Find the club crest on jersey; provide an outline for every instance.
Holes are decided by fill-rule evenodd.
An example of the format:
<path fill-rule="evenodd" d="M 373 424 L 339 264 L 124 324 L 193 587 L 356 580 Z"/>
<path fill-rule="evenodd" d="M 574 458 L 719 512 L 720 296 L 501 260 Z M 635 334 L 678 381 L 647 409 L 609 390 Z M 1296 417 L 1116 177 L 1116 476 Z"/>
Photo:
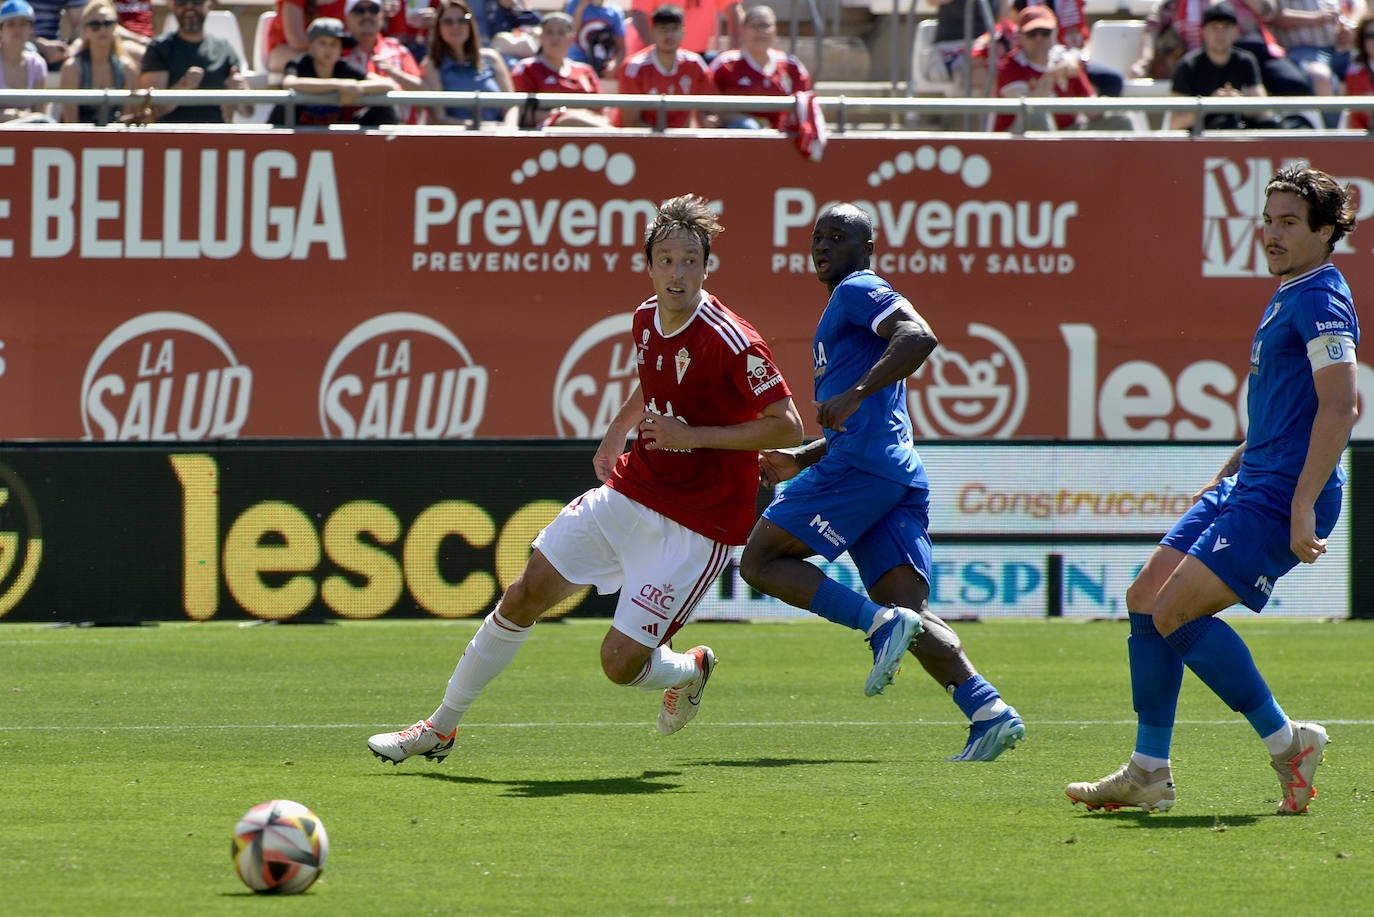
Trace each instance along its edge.
<path fill-rule="evenodd" d="M 691 361 L 690 355 L 684 346 L 675 354 L 675 365 L 677 382 L 681 384 L 688 367 Z"/>
<path fill-rule="evenodd" d="M 768 361 L 752 353 L 746 355 L 746 369 L 751 390 L 756 395 L 760 395 L 766 390 L 782 382 L 782 378 L 776 367 Z"/>

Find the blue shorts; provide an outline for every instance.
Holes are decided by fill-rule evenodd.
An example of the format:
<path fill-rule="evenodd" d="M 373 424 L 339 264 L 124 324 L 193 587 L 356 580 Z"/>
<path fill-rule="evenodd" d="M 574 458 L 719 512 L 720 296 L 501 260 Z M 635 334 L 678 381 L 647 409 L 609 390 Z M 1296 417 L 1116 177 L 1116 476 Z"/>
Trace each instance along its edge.
<path fill-rule="evenodd" d="M 1207 493 L 1173 526 L 1160 543 L 1191 555 L 1200 561 L 1229 587 L 1246 607 L 1258 612 L 1266 605 L 1276 581 L 1300 562 L 1291 550 L 1291 519 L 1289 505 L 1279 506 L 1251 491 L 1235 489 L 1236 478 L 1231 476 Z M 1339 516 L 1342 502 L 1338 493 L 1315 504 L 1316 534 L 1323 539 L 1329 536 Z"/>
<path fill-rule="evenodd" d="M 762 516 L 808 545 L 814 552 L 832 561 L 847 550 L 867 588 L 871 588 L 885 573 L 901 565 L 912 565 L 925 581 L 930 582 L 931 544 L 928 532 L 929 490 L 924 486 L 909 486 L 855 469 L 840 462 L 821 460 L 785 485 Z"/>

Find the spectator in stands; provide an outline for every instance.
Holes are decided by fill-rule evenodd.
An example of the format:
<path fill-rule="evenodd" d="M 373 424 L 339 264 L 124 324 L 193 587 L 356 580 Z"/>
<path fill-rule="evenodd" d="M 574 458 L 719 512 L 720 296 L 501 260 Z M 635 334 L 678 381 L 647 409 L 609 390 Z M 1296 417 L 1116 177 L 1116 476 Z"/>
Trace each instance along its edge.
<path fill-rule="evenodd" d="M 383 8 L 381 0 L 346 0 L 345 5 L 347 30 L 353 41 L 352 47 L 347 49 L 343 59 L 360 70 L 378 75 L 390 80 L 401 90 L 415 91 L 421 88 L 421 69 L 411 53 L 399 40 L 382 34 Z"/>
<path fill-rule="evenodd" d="M 542 21 L 540 14 L 527 8 L 521 0 L 486 0 L 487 27 L 483 35 L 489 36 L 489 46 L 498 52 L 510 63 L 534 56 L 539 50 L 539 38 Z"/>
<path fill-rule="evenodd" d="M 1360 95 L 1365 96 L 1374 95 L 1374 16 L 1366 15 L 1359 22 L 1354 32 L 1354 41 L 1351 64 L 1346 74 L 1345 85 L 1345 94 L 1351 96 Z M 1369 111 L 1352 111 L 1348 115 L 1348 127 L 1358 130 L 1370 130 L 1371 116 Z"/>
<path fill-rule="evenodd" d="M 0 7 L 0 89 L 40 89 L 45 87 L 48 70 L 47 63 L 38 52 L 27 47 L 33 34 L 34 10 L 26 0 L 6 0 Z M 0 122 L 51 120 L 38 109 L 13 104 L 0 108 Z"/>
<path fill-rule="evenodd" d="M 541 93 L 599 94 L 601 90 L 599 78 L 589 65 L 569 60 L 568 52 L 574 38 L 572 18 L 565 13 L 554 11 L 544 17 L 541 29 L 541 52 L 534 57 L 519 61 L 510 74 L 516 92 Z M 604 109 L 575 108 L 537 109 L 528 102 L 520 120 L 521 126 L 526 128 L 563 127 L 609 128 L 612 124 Z"/>
<path fill-rule="evenodd" d="M 573 60 L 591 65 L 600 79 L 614 78 L 626 58 L 626 34 L 624 10 L 616 0 L 569 0 L 566 12 L 573 18 L 575 39 L 568 56 Z"/>
<path fill-rule="evenodd" d="M 996 82 L 997 94 L 1004 98 L 1089 98 L 1095 95 L 1078 55 L 1057 42 L 1058 24 L 1056 17 L 1045 5 L 1026 7 L 1018 16 L 1018 48 L 1002 58 L 997 67 Z M 1083 114 L 1059 113 L 1053 115 L 1053 125 L 1062 130 L 1084 125 L 1088 119 Z M 1014 128 L 1019 115 L 1003 114 L 996 117 L 993 130 L 1004 131 Z M 1043 124 L 1025 124 L 1023 128 L 1048 127 L 1048 121 Z"/>
<path fill-rule="evenodd" d="M 940 83 L 952 81 L 958 84 L 967 84 L 972 97 L 981 97 L 987 92 L 988 60 L 998 60 L 1012 49 L 1012 34 L 1015 24 L 1010 17 L 1011 0 L 989 0 L 989 7 L 998 18 L 996 22 L 989 23 L 983 13 L 983 4 L 977 0 L 933 0 L 936 8 L 936 27 L 933 50 L 927 60 L 925 78 Z M 972 30 L 966 35 L 965 22 L 972 5 Z"/>
<path fill-rule="evenodd" d="M 1340 80 L 1349 68 L 1351 37 L 1358 15 L 1348 19 L 1342 12 L 1343 0 L 1277 0 L 1278 12 L 1270 22 L 1276 39 L 1284 48 L 1289 59 L 1303 70 L 1310 80 L 1315 96 L 1340 95 Z M 1324 125 L 1332 129 L 1339 124 L 1339 111 L 1323 113 Z"/>
<path fill-rule="evenodd" d="M 1238 36 L 1234 43 L 1237 48 L 1251 53 L 1260 65 L 1262 82 L 1268 94 L 1278 96 L 1306 96 L 1312 94 L 1312 83 L 1299 66 L 1288 60 L 1282 47 L 1275 41 L 1266 24 L 1278 10 L 1274 0 L 1222 0 L 1160 0 L 1160 4 L 1149 16 L 1141 59 L 1134 70 L 1157 79 L 1171 79 L 1172 70 L 1167 63 L 1171 57 L 1176 64 L 1184 53 L 1202 49 L 1203 14 L 1210 6 L 1224 2 L 1231 9 L 1238 28 Z"/>
<path fill-rule="evenodd" d="M 1172 83 L 1172 94 L 1193 97 L 1265 96 L 1266 92 L 1261 81 L 1259 65 L 1253 54 L 1236 46 L 1236 40 L 1239 30 L 1235 11 L 1227 1 L 1206 8 L 1201 19 L 1203 47 L 1184 54 L 1175 67 Z M 1204 124 L 1205 129 L 1234 129 L 1249 126 L 1277 126 L 1262 119 L 1244 119 L 1233 113 L 1215 112 L 1207 114 Z M 1168 114 L 1167 126 L 1172 129 L 1188 129 L 1194 125 L 1195 113 L 1191 111 L 1175 111 Z"/>
<path fill-rule="evenodd" d="M 1084 57 L 1090 33 L 1084 0 L 1015 0 L 1013 7 L 1018 13 L 1030 5 L 1043 4 L 1055 13 L 1059 26 L 1057 39 L 1060 44 L 1079 55 L 1090 82 L 1099 96 L 1121 96 L 1124 85 L 1124 75 L 1105 65 L 1094 62 L 1090 56 Z"/>
<path fill-rule="evenodd" d="M 409 50 L 417 64 L 425 57 L 438 14 L 439 0 L 380 0 L 383 6 L 384 25 L 382 30 L 386 35 L 399 41 Z"/>
<path fill-rule="evenodd" d="M 153 18 L 151 0 L 121 0 L 115 6 L 118 23 L 114 29 L 124 54 L 137 66 L 141 66 L 142 57 L 153 36 Z M 80 29 L 69 49 L 68 59 L 82 52 L 84 37 L 85 8 L 83 5 Z"/>
<path fill-rule="evenodd" d="M 79 48 L 64 64 L 61 71 L 60 89 L 135 89 L 138 84 L 138 67 L 125 51 L 123 37 L 118 28 L 118 15 L 112 0 L 90 0 L 82 10 L 81 20 L 82 34 Z M 120 108 L 89 105 L 63 104 L 61 108 L 62 122 L 103 124 L 119 119 Z"/>
<path fill-rule="evenodd" d="M 811 79 L 804 65 L 794 56 L 773 47 L 777 39 L 777 15 L 768 5 L 756 5 L 746 11 L 742 36 L 743 48 L 723 51 L 711 64 L 710 77 L 717 92 L 729 95 L 761 95 L 786 97 L 812 89 Z M 788 111 L 752 113 L 734 112 L 720 114 L 719 120 L 726 128 L 745 129 L 759 129 L 767 125 L 780 130 L 785 129 L 790 115 Z"/>
<path fill-rule="evenodd" d="M 336 124 L 352 124 L 368 127 L 397 123 L 396 110 L 388 105 L 355 105 L 367 96 L 386 93 L 398 88 L 391 79 L 356 67 L 343 59 L 343 44 L 347 34 L 343 22 L 331 17 L 319 17 L 307 27 L 308 51 L 287 64 L 283 74 L 282 88 L 303 93 L 338 94 L 341 105 L 296 105 L 294 126 L 326 126 Z M 285 106 L 274 107 L 268 122 L 280 127 L 286 123 Z"/>
<path fill-rule="evenodd" d="M 345 0 L 276 0 L 276 16 L 270 23 L 266 40 L 268 51 L 267 67 L 270 73 L 282 73 L 287 64 L 309 50 L 309 40 L 307 36 L 307 23 L 316 18 L 331 18 L 342 20 L 345 16 Z"/>
<path fill-rule="evenodd" d="M 145 53 L 140 80 L 141 88 L 187 90 L 240 90 L 248 88 L 242 74 L 244 68 L 236 52 L 224 38 L 204 32 L 209 0 L 172 0 L 172 13 L 177 23 L 176 31 L 153 39 Z M 163 104 L 154 107 L 153 112 L 159 121 L 179 123 L 222 123 L 229 120 L 235 106 Z"/>
<path fill-rule="evenodd" d="M 31 5 L 33 12 L 33 31 L 31 41 L 39 53 L 45 60 L 50 70 L 57 70 L 69 55 L 70 50 L 68 38 L 74 40 L 79 29 L 79 16 L 85 0 L 32 0 Z"/>
<path fill-rule="evenodd" d="M 423 86 L 427 91 L 494 92 L 514 92 L 511 76 L 503 57 L 493 49 L 483 47 L 470 9 L 463 0 L 443 0 L 428 53 L 422 66 Z M 472 124 L 473 112 L 470 107 L 428 108 L 428 119 L 430 124 Z M 480 121 L 501 124 L 512 128 L 518 126 L 519 109 L 513 106 L 506 108 L 493 106 L 480 109 Z"/>
<path fill-rule="evenodd" d="M 626 94 L 640 94 L 656 96 L 713 94 L 714 90 L 705 60 L 698 54 L 682 49 L 684 12 L 680 6 L 665 4 L 654 10 L 652 18 L 653 44 L 627 57 L 619 75 L 619 92 Z M 614 122 L 627 127 L 657 127 L 660 122 L 658 109 L 628 109 L 615 111 Z M 693 128 L 699 126 L 697 112 L 690 110 L 664 111 L 663 126 L 671 128 Z"/>
<path fill-rule="evenodd" d="M 724 37 L 730 48 L 740 48 L 743 17 L 743 6 L 740 0 L 688 0 L 684 6 L 684 32 L 683 47 L 710 62 L 719 50 L 724 50 L 727 43 L 721 37 L 721 20 L 724 19 Z M 653 44 L 652 13 L 662 0 L 632 0 L 630 12 L 631 28 L 626 30 L 626 54 L 632 55 L 642 48 Z"/>

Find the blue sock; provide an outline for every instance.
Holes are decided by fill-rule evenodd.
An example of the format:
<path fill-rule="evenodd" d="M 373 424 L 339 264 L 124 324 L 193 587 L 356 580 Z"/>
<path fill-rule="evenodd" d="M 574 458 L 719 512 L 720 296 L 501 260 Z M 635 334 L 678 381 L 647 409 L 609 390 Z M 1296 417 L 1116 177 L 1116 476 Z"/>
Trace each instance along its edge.
<path fill-rule="evenodd" d="M 1179 654 L 1187 666 L 1221 699 L 1233 710 L 1244 714 L 1262 738 L 1281 728 L 1286 719 L 1257 668 L 1245 643 L 1229 625 L 1213 616 L 1205 616 L 1189 622 L 1170 634 L 1166 640 Z"/>
<path fill-rule="evenodd" d="M 955 689 L 952 695 L 954 701 L 966 718 L 972 720 L 973 714 L 985 705 L 1000 696 L 995 687 L 988 682 L 980 675 L 974 674 Z"/>
<path fill-rule="evenodd" d="M 810 611 L 829 621 L 866 633 L 872 625 L 875 615 L 882 611 L 884 607 L 828 578 L 823 579 L 811 602 Z"/>
<path fill-rule="evenodd" d="M 1133 706 L 1138 718 L 1135 752 L 1162 759 L 1169 758 L 1173 730 L 1184 667 L 1183 660 L 1158 632 L 1149 614 L 1129 613 L 1131 631 L 1128 640 L 1128 655 L 1131 678 Z"/>

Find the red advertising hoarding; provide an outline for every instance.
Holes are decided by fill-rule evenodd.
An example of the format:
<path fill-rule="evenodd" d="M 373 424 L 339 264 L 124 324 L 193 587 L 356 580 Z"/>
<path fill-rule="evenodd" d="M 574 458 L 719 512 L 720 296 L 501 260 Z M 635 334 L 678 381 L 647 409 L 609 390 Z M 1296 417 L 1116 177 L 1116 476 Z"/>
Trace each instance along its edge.
<path fill-rule="evenodd" d="M 920 438 L 1235 439 L 1241 435 L 1249 337 L 1272 290 L 1255 234 L 1265 182 L 1279 164 L 1303 158 L 1357 186 L 1364 220 L 1374 215 L 1374 172 L 1364 140 L 1026 139 L 928 135 L 836 136 L 819 164 L 803 159 L 784 138 L 226 133 L 15 130 L 0 140 L 0 248 L 5 294 L 0 317 L 0 438 L 184 441 L 244 437 L 375 439 L 598 436 L 633 382 L 629 311 L 651 292 L 642 252 L 643 231 L 659 200 L 691 190 L 717 203 L 726 231 L 715 244 L 709 288 L 764 333 L 803 406 L 810 390 L 812 330 L 826 297 L 806 254 L 813 220 L 828 201 L 857 200 L 875 214 L 879 235 L 875 266 L 927 316 L 944 345 L 911 385 L 911 410 Z M 1374 228 L 1342 242 L 1335 259 L 1358 295 L 1374 281 Z"/>

